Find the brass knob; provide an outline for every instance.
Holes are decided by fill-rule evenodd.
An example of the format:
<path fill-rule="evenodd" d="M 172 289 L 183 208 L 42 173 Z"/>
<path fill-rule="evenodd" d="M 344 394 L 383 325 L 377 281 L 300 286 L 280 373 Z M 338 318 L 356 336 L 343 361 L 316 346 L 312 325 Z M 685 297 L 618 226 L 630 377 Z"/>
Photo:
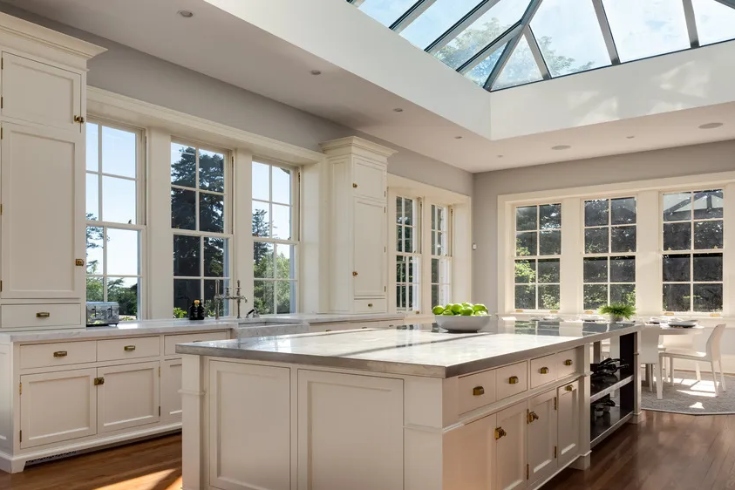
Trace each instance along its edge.
<path fill-rule="evenodd" d="M 569 385 L 565 387 L 565 389 L 567 392 L 571 392 L 574 391 L 574 387 L 571 385 Z"/>
<path fill-rule="evenodd" d="M 564 361 L 564 365 L 567 366 L 571 366 L 573 365 L 573 361 L 570 359 L 568 359 Z"/>
<path fill-rule="evenodd" d="M 357 188 L 358 186 L 358 184 L 357 183 L 353 183 L 352 186 L 353 188 Z"/>
<path fill-rule="evenodd" d="M 81 124 L 85 122 L 85 118 L 82 116 L 75 115 L 73 119 L 75 120 L 73 121 Z"/>
<path fill-rule="evenodd" d="M 548 374 L 549 372 L 549 368 L 547 367 L 543 367 L 539 369 L 539 373 L 542 374 Z"/>
<path fill-rule="evenodd" d="M 367 306 L 371 308 L 372 306 L 373 308 L 373 304 L 372 303 L 368 303 Z"/>
<path fill-rule="evenodd" d="M 325 332 L 330 332 L 333 330 L 329 329 L 326 329 Z"/>
<path fill-rule="evenodd" d="M 124 351 L 129 352 L 135 351 L 136 347 L 135 345 L 126 345 L 128 346 L 124 346 Z"/>
<path fill-rule="evenodd" d="M 358 275 L 358 272 L 357 271 L 353 271 L 352 273 L 353 277 Z"/>
<path fill-rule="evenodd" d="M 528 413 L 527 420 L 528 424 L 529 424 L 537 420 L 539 420 L 539 417 L 535 412 L 531 411 Z"/>
<path fill-rule="evenodd" d="M 75 265 L 78 266 L 84 266 L 85 264 L 85 263 L 84 259 L 76 259 L 75 261 Z"/>
<path fill-rule="evenodd" d="M 473 389 L 473 396 L 480 396 L 485 394 L 485 391 L 483 386 L 478 386 L 474 388 Z"/>
<path fill-rule="evenodd" d="M 94 386 L 96 386 L 103 385 L 105 381 L 104 378 L 105 377 L 98 377 L 94 378 Z"/>
<path fill-rule="evenodd" d="M 495 439 L 498 440 L 501 438 L 506 436 L 507 434 L 507 432 L 501 427 L 499 427 L 495 429 Z"/>
<path fill-rule="evenodd" d="M 518 384 L 519 382 L 519 378 L 516 376 L 511 376 L 508 381 L 509 384 Z"/>
<path fill-rule="evenodd" d="M 50 312 L 37 312 L 36 315 L 37 318 L 49 318 L 50 316 Z"/>
<path fill-rule="evenodd" d="M 59 358 L 66 357 L 67 355 L 67 351 L 56 351 L 52 354 L 55 358 Z"/>

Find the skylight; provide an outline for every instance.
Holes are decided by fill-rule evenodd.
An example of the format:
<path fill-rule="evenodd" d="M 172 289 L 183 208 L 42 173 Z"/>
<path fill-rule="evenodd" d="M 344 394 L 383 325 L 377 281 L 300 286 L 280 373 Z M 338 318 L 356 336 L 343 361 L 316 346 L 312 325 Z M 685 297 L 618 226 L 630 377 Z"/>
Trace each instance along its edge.
<path fill-rule="evenodd" d="M 369 16 L 398 33 L 417 47 L 430 53 L 450 67 L 489 90 L 502 89 L 711 44 L 735 39 L 735 0 L 347 0 Z"/>

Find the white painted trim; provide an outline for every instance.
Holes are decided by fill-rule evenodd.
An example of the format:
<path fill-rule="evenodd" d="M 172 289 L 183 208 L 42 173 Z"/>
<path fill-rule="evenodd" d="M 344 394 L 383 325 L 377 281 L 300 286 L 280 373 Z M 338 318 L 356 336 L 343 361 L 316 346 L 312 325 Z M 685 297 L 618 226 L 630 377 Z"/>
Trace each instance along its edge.
<path fill-rule="evenodd" d="M 245 149 L 255 154 L 273 158 L 295 165 L 307 165 L 321 162 L 325 158 L 322 153 L 310 150 L 218 123 L 202 118 L 93 87 L 87 87 L 87 112 L 99 117 L 105 117 L 143 127 L 164 126 L 174 134 L 184 137 L 204 138 L 208 142 L 234 149 Z"/>
<path fill-rule="evenodd" d="M 376 155 L 387 158 L 396 153 L 397 151 L 374 142 L 355 136 L 341 138 L 332 140 L 319 144 L 325 153 L 329 152 L 332 155 L 340 155 L 342 151 L 345 154 L 359 154 L 362 152 L 367 152 L 369 156 L 374 158 Z"/>

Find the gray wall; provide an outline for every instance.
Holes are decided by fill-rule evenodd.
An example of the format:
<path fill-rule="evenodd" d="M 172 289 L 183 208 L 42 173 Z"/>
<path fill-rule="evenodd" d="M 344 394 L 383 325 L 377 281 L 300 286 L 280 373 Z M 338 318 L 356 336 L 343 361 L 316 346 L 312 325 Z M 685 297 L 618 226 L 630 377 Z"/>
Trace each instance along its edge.
<path fill-rule="evenodd" d="M 389 173 L 468 195 L 472 193 L 472 174 L 443 163 L 281 103 L 111 41 L 0 2 L 0 11 L 4 12 L 107 48 L 107 52 L 92 59 L 89 65 L 88 81 L 89 85 L 200 117 L 243 130 L 318 151 L 320 142 L 347 136 L 358 135 L 398 150 L 390 159 Z"/>
<path fill-rule="evenodd" d="M 735 141 L 708 144 L 590 159 L 475 174 L 473 197 L 473 240 L 477 245 L 473 259 L 473 298 L 475 302 L 485 302 L 492 311 L 497 311 L 498 261 L 497 253 L 498 233 L 498 196 L 508 194 L 625 182 L 670 177 L 682 176 L 735 170 Z"/>

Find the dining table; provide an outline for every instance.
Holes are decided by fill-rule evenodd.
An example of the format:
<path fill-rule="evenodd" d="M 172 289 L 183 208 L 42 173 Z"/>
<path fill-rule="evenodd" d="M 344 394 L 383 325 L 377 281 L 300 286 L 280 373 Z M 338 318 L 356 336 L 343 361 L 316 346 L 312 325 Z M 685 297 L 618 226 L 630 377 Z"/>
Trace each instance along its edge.
<path fill-rule="evenodd" d="M 679 336 L 688 335 L 693 336 L 701 334 L 705 329 L 705 327 L 701 325 L 697 325 L 686 327 L 671 326 L 666 323 L 645 323 L 646 327 L 650 327 L 659 326 L 659 336 Z M 644 377 L 642 379 L 642 383 L 647 386 L 653 377 L 653 365 L 649 364 L 646 364 Z M 660 337 L 659 339 L 658 345 L 662 344 Z"/>

